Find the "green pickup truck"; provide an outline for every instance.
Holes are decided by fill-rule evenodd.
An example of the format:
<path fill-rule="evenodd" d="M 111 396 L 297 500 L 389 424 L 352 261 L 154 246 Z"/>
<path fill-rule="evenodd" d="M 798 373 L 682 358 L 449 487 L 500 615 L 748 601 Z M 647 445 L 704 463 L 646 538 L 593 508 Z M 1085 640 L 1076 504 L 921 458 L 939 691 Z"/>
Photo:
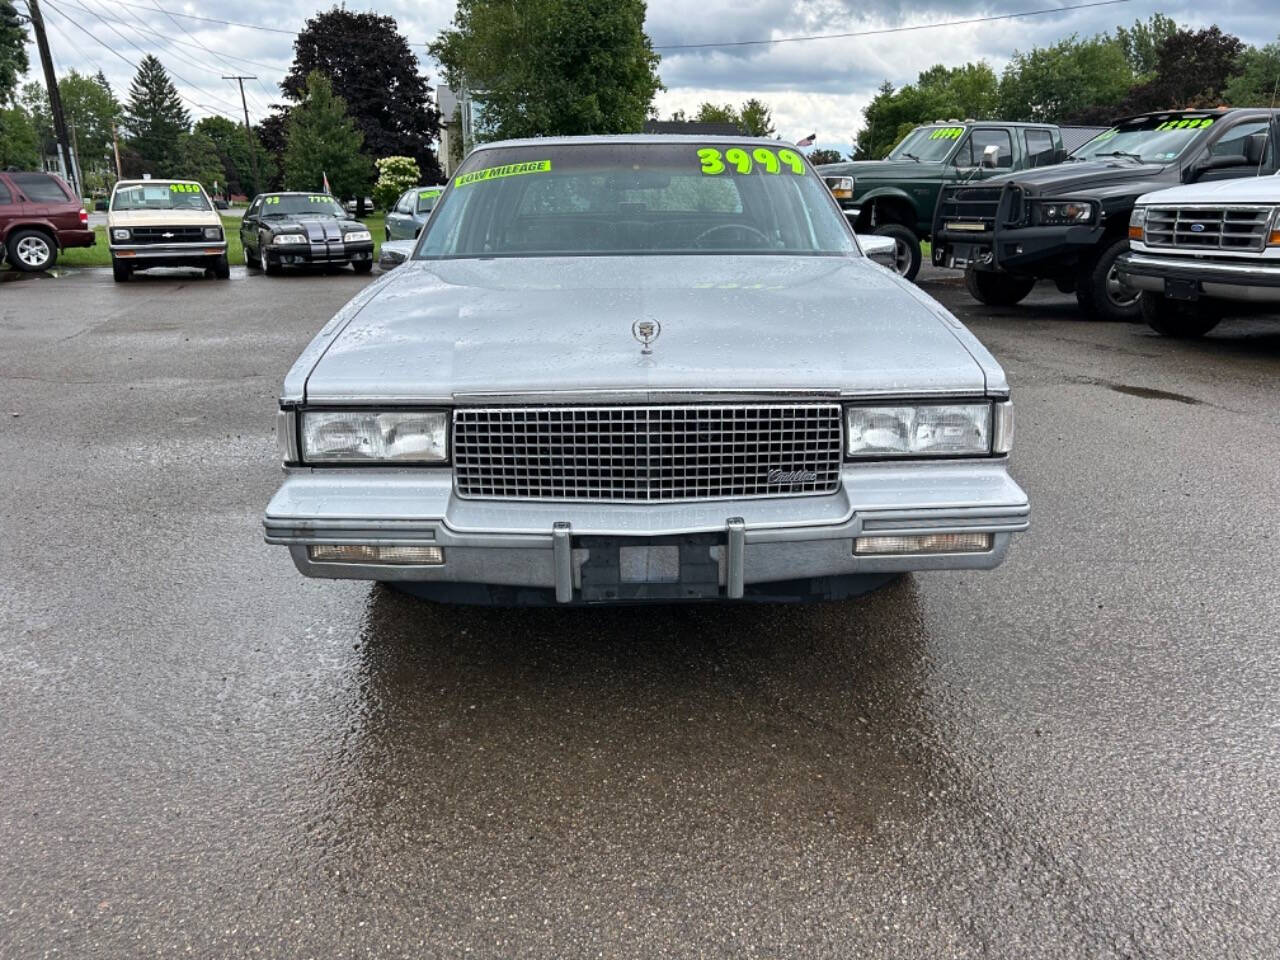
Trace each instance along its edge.
<path fill-rule="evenodd" d="M 921 242 L 930 241 L 936 203 L 943 185 L 984 179 L 991 176 L 1060 163 L 1071 151 L 1105 129 L 1101 127 L 1062 127 L 1050 124 L 949 120 L 916 127 L 882 160 L 826 164 L 817 168 L 858 233 L 873 233 L 893 238 L 897 244 L 895 270 L 908 279 L 914 279 L 922 262 Z"/>

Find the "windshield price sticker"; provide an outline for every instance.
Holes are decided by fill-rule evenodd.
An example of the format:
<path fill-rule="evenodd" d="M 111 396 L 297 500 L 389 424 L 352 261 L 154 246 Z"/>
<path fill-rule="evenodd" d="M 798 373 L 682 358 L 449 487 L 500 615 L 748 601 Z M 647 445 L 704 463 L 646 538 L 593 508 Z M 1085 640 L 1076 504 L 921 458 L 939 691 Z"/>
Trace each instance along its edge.
<path fill-rule="evenodd" d="M 178 184 L 174 183 L 169 186 L 170 192 L 181 193 L 200 193 L 201 189 L 199 185 L 195 184 Z"/>
<path fill-rule="evenodd" d="M 440 187 L 433 189 L 423 190 L 419 192 L 418 196 L 420 200 L 424 200 L 434 198 L 440 196 L 443 191 Z"/>
<path fill-rule="evenodd" d="M 455 187 L 459 188 L 477 182 L 528 174 L 544 172 L 549 172 L 552 168 L 551 160 L 542 160 L 487 168 L 458 176 L 455 181 Z"/>
<path fill-rule="evenodd" d="M 803 176 L 805 169 L 803 157 L 794 150 L 782 149 L 775 152 L 770 148 L 760 147 L 749 152 L 741 148 L 732 148 L 722 152 L 714 148 L 703 148 L 696 151 L 701 164 L 701 172 L 705 175 L 718 175 L 731 168 L 740 174 L 750 174 L 757 165 L 770 174 L 779 174 L 784 167 L 794 174 Z"/>
<path fill-rule="evenodd" d="M 280 196 L 269 196 L 264 199 L 264 205 L 271 205 L 280 203 Z"/>
<path fill-rule="evenodd" d="M 327 204 L 331 202 L 331 198 L 324 195 L 312 195 L 307 197 L 307 202 L 313 204 Z"/>
<path fill-rule="evenodd" d="M 936 129 L 930 134 L 929 139 L 933 140 L 942 139 L 958 139 L 964 134 L 964 127 L 948 127 Z"/>
<path fill-rule="evenodd" d="M 1214 118 L 1185 118 L 1180 120 L 1172 120 L 1164 122 L 1153 128 L 1157 131 L 1162 131 L 1180 129 L 1204 129 L 1214 124 Z"/>

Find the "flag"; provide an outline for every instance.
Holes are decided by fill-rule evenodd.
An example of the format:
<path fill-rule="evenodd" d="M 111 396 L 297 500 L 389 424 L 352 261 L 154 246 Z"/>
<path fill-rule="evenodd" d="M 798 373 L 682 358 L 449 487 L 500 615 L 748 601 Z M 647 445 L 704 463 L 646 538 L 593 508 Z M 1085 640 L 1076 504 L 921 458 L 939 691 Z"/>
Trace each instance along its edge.
<path fill-rule="evenodd" d="M 327 177 L 327 172 L 322 171 L 322 177 L 323 181 L 322 192 L 326 194 L 331 193 L 331 189 Z"/>
<path fill-rule="evenodd" d="M 810 135 L 796 142 L 796 145 L 800 147 L 808 147 L 813 145 L 816 139 L 816 133 L 811 133 Z"/>

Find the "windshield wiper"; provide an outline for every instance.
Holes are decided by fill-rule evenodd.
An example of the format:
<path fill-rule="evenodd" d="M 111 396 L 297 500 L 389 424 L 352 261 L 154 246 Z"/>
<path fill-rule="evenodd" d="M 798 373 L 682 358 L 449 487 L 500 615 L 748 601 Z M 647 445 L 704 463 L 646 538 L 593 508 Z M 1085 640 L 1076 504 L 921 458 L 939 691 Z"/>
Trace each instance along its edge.
<path fill-rule="evenodd" d="M 922 162 L 919 157 L 909 152 L 904 152 L 902 155 L 918 163 Z"/>
<path fill-rule="evenodd" d="M 1140 154 L 1136 154 L 1124 151 L 1117 150 L 1109 153 L 1102 154 L 1098 154 L 1095 156 L 1104 157 L 1125 157 L 1135 160 L 1139 162 L 1143 162 L 1143 158 Z"/>

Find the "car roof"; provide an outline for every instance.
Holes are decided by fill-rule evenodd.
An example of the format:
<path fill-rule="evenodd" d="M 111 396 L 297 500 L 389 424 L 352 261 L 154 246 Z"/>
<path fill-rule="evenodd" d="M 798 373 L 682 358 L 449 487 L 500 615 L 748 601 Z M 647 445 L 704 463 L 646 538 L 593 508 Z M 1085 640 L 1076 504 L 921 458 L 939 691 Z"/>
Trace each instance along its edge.
<path fill-rule="evenodd" d="M 1119 118 L 1112 121 L 1112 126 L 1128 122 L 1164 116 L 1222 116 L 1246 113 L 1261 115 L 1280 115 L 1280 109 L 1276 109 L 1264 107 L 1215 107 L 1197 109 L 1179 108 L 1149 111 L 1142 113 Z"/>
<path fill-rule="evenodd" d="M 616 135 L 573 136 L 515 139 L 478 144 L 473 152 L 511 147 L 546 147 L 584 145 L 611 145 L 615 144 L 658 145 L 687 143 L 704 145 L 721 143 L 730 144 L 755 143 L 774 147 L 797 148 L 793 142 L 763 137 L 703 136 L 680 134 L 624 134 Z"/>
<path fill-rule="evenodd" d="M 322 191 L 265 191 L 260 196 L 325 196 L 333 198 L 333 194 Z"/>
<path fill-rule="evenodd" d="M 148 179 L 135 178 L 131 179 L 123 179 L 116 182 L 116 187 L 123 185 L 135 185 L 166 183 L 179 183 L 200 185 L 199 181 L 190 180 L 181 178 L 152 178 Z"/>

